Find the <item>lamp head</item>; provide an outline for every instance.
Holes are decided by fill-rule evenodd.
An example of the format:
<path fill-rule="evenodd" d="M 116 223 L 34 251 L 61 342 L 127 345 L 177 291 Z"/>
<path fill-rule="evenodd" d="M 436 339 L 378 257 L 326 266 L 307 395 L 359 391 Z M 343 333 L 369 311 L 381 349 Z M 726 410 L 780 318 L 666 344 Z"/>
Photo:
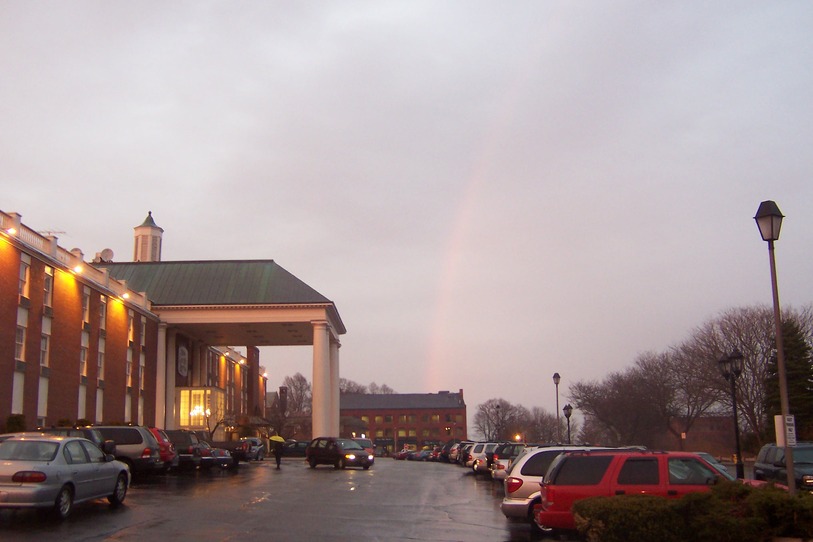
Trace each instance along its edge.
<path fill-rule="evenodd" d="M 558 386 L 560 382 L 561 378 L 558 372 L 555 372 L 553 376 L 553 380 L 554 384 Z"/>
<path fill-rule="evenodd" d="M 761 203 L 754 218 L 764 241 L 773 241 L 778 240 L 782 223 L 784 217 L 774 201 L 768 200 Z"/>
<path fill-rule="evenodd" d="M 562 409 L 566 418 L 568 419 L 570 418 L 572 414 L 573 408 L 570 404 L 566 404 Z"/>

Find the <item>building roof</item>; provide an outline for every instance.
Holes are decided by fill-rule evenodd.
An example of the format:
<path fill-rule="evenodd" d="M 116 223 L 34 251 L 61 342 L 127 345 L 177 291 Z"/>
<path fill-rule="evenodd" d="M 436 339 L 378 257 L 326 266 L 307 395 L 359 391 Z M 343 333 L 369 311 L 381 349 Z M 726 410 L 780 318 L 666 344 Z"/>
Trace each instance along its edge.
<path fill-rule="evenodd" d="M 340 410 L 373 410 L 396 409 L 435 409 L 466 408 L 462 393 L 452 393 L 445 390 L 437 393 L 393 394 L 340 394 Z"/>
<path fill-rule="evenodd" d="M 147 216 L 144 221 L 139 227 L 147 227 L 156 228 L 163 232 L 164 230 L 158 226 L 157 225 L 154 220 L 152 216 L 151 211 L 149 211 Z"/>
<path fill-rule="evenodd" d="M 122 263 L 102 262 L 94 265 L 108 270 L 111 277 L 126 281 L 129 289 L 146 292 L 153 305 L 215 305 L 333 303 L 328 299 L 271 260 L 240 260 L 236 261 L 194 261 L 128 262 Z"/>

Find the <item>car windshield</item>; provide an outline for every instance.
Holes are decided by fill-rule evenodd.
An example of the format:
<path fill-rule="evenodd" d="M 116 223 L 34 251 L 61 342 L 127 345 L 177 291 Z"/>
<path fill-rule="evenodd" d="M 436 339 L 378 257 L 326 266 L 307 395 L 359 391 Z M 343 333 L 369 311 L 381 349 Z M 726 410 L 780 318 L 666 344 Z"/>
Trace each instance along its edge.
<path fill-rule="evenodd" d="M 52 461 L 55 457 L 59 447 L 59 444 L 55 442 L 31 441 L 7 440 L 0 443 L 0 460 L 40 461 Z"/>
<path fill-rule="evenodd" d="M 793 459 L 794 463 L 813 463 L 813 448 L 794 448 L 793 453 Z"/>
<path fill-rule="evenodd" d="M 372 441 L 368 439 L 355 439 L 355 441 L 359 443 L 362 447 L 369 448 L 373 448 Z"/>
<path fill-rule="evenodd" d="M 363 449 L 360 444 L 350 439 L 338 439 L 338 443 L 342 449 L 346 450 L 353 449 Z"/>

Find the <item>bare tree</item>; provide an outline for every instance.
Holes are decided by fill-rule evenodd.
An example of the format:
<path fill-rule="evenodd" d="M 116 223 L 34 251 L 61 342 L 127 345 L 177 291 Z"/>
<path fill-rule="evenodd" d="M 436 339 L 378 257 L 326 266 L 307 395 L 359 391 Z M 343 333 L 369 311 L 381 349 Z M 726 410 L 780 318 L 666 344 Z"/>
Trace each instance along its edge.
<path fill-rule="evenodd" d="M 393 394 L 396 392 L 386 384 L 379 385 L 374 382 L 371 382 L 368 388 L 370 394 Z"/>
<path fill-rule="evenodd" d="M 367 387 L 351 380 L 344 378 L 340 378 L 339 383 L 340 393 L 345 394 L 367 394 L 368 390 Z"/>
<path fill-rule="evenodd" d="M 287 412 L 294 416 L 297 415 L 307 414 L 311 412 L 312 391 L 311 385 L 305 377 L 299 372 L 294 375 L 285 377 L 282 385 L 288 388 L 287 405 Z"/>

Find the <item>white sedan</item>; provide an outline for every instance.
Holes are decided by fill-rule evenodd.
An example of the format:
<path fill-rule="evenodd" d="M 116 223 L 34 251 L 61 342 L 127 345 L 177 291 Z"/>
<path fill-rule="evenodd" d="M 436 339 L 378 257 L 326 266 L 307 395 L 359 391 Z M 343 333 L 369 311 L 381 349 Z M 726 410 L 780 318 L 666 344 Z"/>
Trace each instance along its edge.
<path fill-rule="evenodd" d="M 104 451 L 92 442 L 84 438 L 41 435 L 12 437 L 0 442 L 0 508 L 51 508 L 59 520 L 67 518 L 75 504 L 106 497 L 112 506 L 118 506 L 124 501 L 130 482 L 130 473 L 127 465 L 114 459 L 114 446 L 112 442 L 105 443 Z"/>

